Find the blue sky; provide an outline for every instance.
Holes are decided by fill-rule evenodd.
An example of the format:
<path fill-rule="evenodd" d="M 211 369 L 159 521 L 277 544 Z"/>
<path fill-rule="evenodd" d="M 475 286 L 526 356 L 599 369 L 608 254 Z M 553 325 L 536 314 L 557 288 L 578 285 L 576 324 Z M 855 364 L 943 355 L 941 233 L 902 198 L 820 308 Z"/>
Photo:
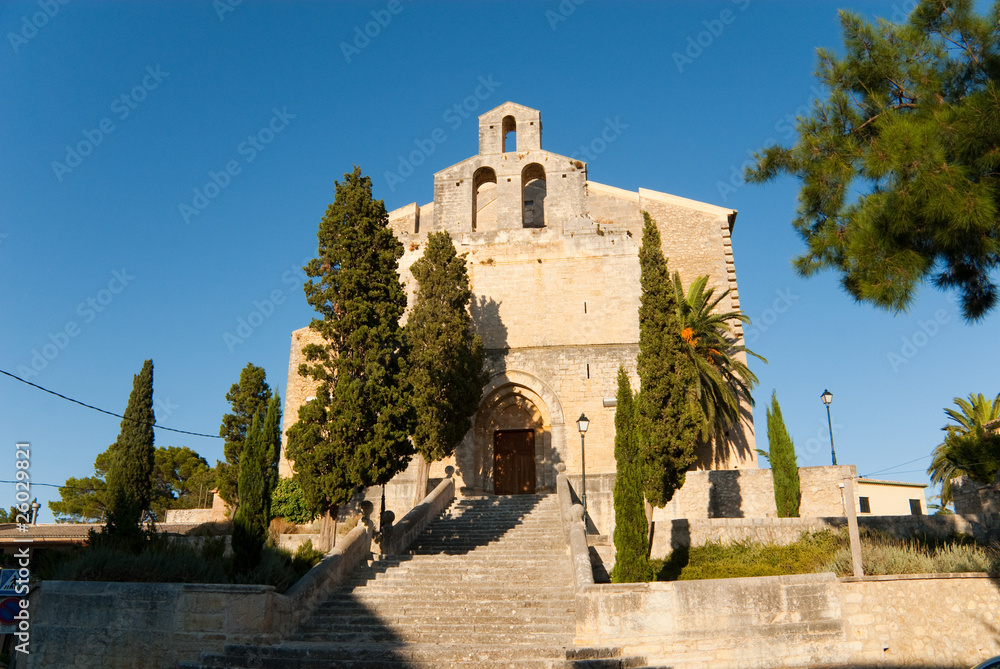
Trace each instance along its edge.
<path fill-rule="evenodd" d="M 924 471 L 954 396 L 998 392 L 997 315 L 968 326 L 949 297 L 925 286 L 907 314 L 895 315 L 854 303 L 830 273 L 802 280 L 789 265 L 803 245 L 790 226 L 798 193 L 794 181 L 747 187 L 737 177 L 750 152 L 772 141 L 793 141 L 791 120 L 813 99 L 815 48 L 839 46 L 838 7 L 899 19 L 912 3 L 804 2 L 429 2 L 179 2 L 101 3 L 44 1 L 0 3 L 0 274 L 0 368 L 82 401 L 121 413 L 143 359 L 154 359 L 158 422 L 168 427 L 217 435 L 228 389 L 248 360 L 266 368 L 270 382 L 286 385 L 290 333 L 313 317 L 301 291 L 300 266 L 315 253 L 317 225 L 333 195 L 334 181 L 358 163 L 390 209 L 432 199 L 432 174 L 477 152 L 476 116 L 510 99 L 542 111 L 545 149 L 588 160 L 590 180 L 628 189 L 644 187 L 740 210 L 733 236 L 742 307 L 753 319 L 747 343 L 771 362 L 752 365 L 759 377 L 757 429 L 764 447 L 764 405 L 775 388 L 802 465 L 830 464 L 827 419 L 819 395 L 830 388 L 838 459 L 876 477 L 926 483 Z M 13 480 L 15 441 L 32 442 L 30 477 L 38 484 L 91 474 L 94 457 L 116 439 L 120 422 L 0 376 L 0 479 Z M 187 445 L 213 462 L 222 457 L 222 440 L 157 431 L 157 445 Z M 621 130 L 612 143 L 594 142 L 610 122 Z M 0 506 L 14 502 L 14 485 L 0 483 Z M 35 487 L 40 502 L 59 498 L 55 488 Z M 399 164 L 417 150 L 421 165 Z"/>

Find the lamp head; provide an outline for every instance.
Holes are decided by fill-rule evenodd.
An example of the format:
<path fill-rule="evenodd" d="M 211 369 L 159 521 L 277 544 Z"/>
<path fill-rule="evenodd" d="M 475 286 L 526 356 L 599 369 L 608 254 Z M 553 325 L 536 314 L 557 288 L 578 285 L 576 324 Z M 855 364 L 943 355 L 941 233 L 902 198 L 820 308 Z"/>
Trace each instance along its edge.
<path fill-rule="evenodd" d="M 824 392 L 821 396 L 821 399 L 824 404 L 828 406 L 832 403 L 833 395 L 829 390 L 824 390 Z"/>
<path fill-rule="evenodd" d="M 582 412 L 581 415 L 577 421 L 579 431 L 582 433 L 586 433 L 588 429 L 589 425 L 589 419 Z"/>

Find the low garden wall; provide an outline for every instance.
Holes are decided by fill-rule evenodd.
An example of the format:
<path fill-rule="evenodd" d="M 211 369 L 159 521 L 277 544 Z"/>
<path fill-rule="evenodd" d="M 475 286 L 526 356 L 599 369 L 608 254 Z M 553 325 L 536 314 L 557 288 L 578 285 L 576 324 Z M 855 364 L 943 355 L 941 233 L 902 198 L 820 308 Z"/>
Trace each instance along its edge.
<path fill-rule="evenodd" d="M 699 546 L 710 542 L 725 543 L 740 543 L 746 541 L 784 545 L 797 541 L 803 532 L 813 533 L 824 530 L 837 530 L 847 525 L 846 516 L 833 517 L 678 519 L 655 523 L 650 554 L 652 558 L 663 559 L 680 546 Z M 931 516 L 858 516 L 859 527 L 879 530 L 898 538 L 907 538 L 923 535 L 945 539 L 958 534 L 966 534 L 984 542 L 996 540 L 999 525 L 997 516 L 963 516 L 951 514 Z"/>
<path fill-rule="evenodd" d="M 626 654 L 644 655 L 649 663 L 666 663 L 677 669 L 702 668 L 735 669 L 817 665 L 874 666 L 967 667 L 1000 652 L 996 626 L 1000 618 L 1000 580 L 980 574 L 894 576 L 838 579 L 830 573 L 805 575 L 636 584 L 606 584 L 586 586 L 577 593 L 577 645 L 621 647 Z"/>
<path fill-rule="evenodd" d="M 196 661 L 202 652 L 221 652 L 225 644 L 275 641 L 292 630 L 345 580 L 355 567 L 370 556 L 371 535 L 366 527 L 358 525 L 325 558 L 283 595 L 275 592 L 273 586 L 210 584 L 141 583 L 45 581 L 32 593 L 31 653 L 27 657 L 27 669 L 175 669 L 180 661 Z"/>

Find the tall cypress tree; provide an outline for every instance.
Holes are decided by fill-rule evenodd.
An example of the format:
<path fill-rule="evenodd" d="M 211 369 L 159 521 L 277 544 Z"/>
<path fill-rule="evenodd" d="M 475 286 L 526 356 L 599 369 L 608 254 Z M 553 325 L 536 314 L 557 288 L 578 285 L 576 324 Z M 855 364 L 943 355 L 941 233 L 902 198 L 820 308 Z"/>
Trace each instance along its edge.
<path fill-rule="evenodd" d="M 259 563 L 262 550 L 267 537 L 269 518 L 270 495 L 267 486 L 268 467 L 266 437 L 262 428 L 259 415 L 255 415 L 244 440 L 238 479 L 238 492 L 240 503 L 235 515 L 232 538 L 233 568 L 236 573 L 247 573 Z"/>
<path fill-rule="evenodd" d="M 459 257 L 448 231 L 429 233 L 424 255 L 412 264 L 411 270 L 418 285 L 416 301 L 409 315 L 405 331 L 410 350 L 409 373 L 415 417 L 413 440 L 417 451 L 422 457 L 420 481 L 424 481 L 428 463 L 450 456 L 470 428 L 488 373 L 484 368 L 484 352 L 482 340 L 474 331 L 469 309 L 472 296 L 464 255 Z M 418 481 L 418 497 L 423 495 Z"/>
<path fill-rule="evenodd" d="M 775 391 L 772 392 L 771 405 L 766 411 L 769 448 L 768 458 L 772 466 L 773 486 L 778 517 L 797 517 L 799 513 L 800 487 L 796 457 L 793 442 L 787 432 Z"/>
<path fill-rule="evenodd" d="M 371 180 L 357 168 L 336 185 L 335 199 L 318 226 L 318 256 L 303 268 L 311 280 L 303 285 L 308 302 L 321 316 L 309 325 L 322 336 L 324 343 L 308 345 L 302 350 L 307 362 L 301 365 L 298 372 L 318 382 L 315 399 L 301 406 L 297 423 L 289 430 L 288 451 L 309 506 L 323 512 L 333 512 L 362 488 L 386 483 L 406 466 L 413 450 L 409 437 L 412 421 L 408 387 L 400 366 L 407 353 L 400 323 L 406 304 L 406 295 L 396 270 L 404 247 L 390 230 L 384 202 L 372 198 Z"/>
<path fill-rule="evenodd" d="M 643 501 L 643 468 L 636 436 L 633 397 L 628 375 L 624 367 L 620 367 L 618 377 L 617 406 L 615 416 L 615 444 L 616 474 L 614 492 L 615 527 L 614 532 L 615 562 L 611 575 L 612 582 L 618 583 L 650 581 L 652 577 L 652 571 L 649 561 L 648 528 Z"/>
<path fill-rule="evenodd" d="M 646 468 L 644 475 L 644 494 L 651 505 L 663 507 L 683 484 L 685 471 L 696 461 L 696 450 L 702 418 L 696 395 L 698 376 L 693 361 L 685 352 L 677 310 L 676 298 L 661 245 L 660 233 L 650 215 L 644 211 L 644 232 L 639 254 L 642 293 L 639 314 L 640 332 L 638 366 L 641 388 L 636 401 L 637 422 Z"/>
<path fill-rule="evenodd" d="M 151 360 L 146 360 L 139 374 L 134 376 L 133 385 L 121 424 L 119 436 L 111 448 L 111 456 L 106 478 L 107 524 L 106 528 L 108 536 L 131 541 L 139 536 L 143 511 L 149 509 L 152 495 L 152 476 L 154 465 L 154 454 L 153 365 Z"/>
<path fill-rule="evenodd" d="M 280 457 L 281 437 L 281 424 L 282 416 L 281 399 L 276 388 L 268 403 L 262 427 L 262 432 L 265 448 L 264 460 L 267 466 L 266 470 L 267 474 L 266 479 L 268 495 L 276 488 L 279 478 L 278 466 Z"/>
<path fill-rule="evenodd" d="M 237 491 L 241 454 L 244 447 L 245 438 L 254 416 L 264 413 L 272 396 L 272 391 L 266 380 L 266 371 L 261 367 L 248 363 L 241 371 L 239 381 L 232 385 L 225 398 L 231 404 L 231 413 L 224 414 L 220 428 L 220 435 L 225 441 L 224 450 L 225 462 L 217 462 L 217 483 L 220 497 L 235 508 L 239 502 Z"/>

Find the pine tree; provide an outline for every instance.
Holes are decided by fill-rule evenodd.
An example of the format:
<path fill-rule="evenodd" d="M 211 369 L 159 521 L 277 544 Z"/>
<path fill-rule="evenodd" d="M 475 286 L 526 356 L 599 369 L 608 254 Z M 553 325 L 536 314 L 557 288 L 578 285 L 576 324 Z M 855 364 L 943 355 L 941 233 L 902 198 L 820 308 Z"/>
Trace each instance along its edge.
<path fill-rule="evenodd" d="M 270 493 L 267 488 L 268 467 L 266 437 L 262 428 L 259 415 L 255 415 L 244 440 L 239 471 L 238 492 L 240 503 L 235 515 L 232 535 L 233 569 L 235 573 L 248 573 L 259 563 L 262 550 L 266 540 L 269 522 Z"/>
<path fill-rule="evenodd" d="M 778 517 L 799 517 L 800 485 L 794 444 L 786 429 L 775 391 L 772 392 L 771 406 L 766 410 L 769 451 L 767 456 L 771 464 L 775 500 Z"/>
<path fill-rule="evenodd" d="M 674 291 L 661 246 L 659 229 L 647 212 L 643 212 L 644 232 L 639 254 L 642 293 L 639 313 L 640 333 L 638 366 L 641 388 L 636 400 L 636 411 L 640 442 L 645 461 L 644 494 L 650 504 L 663 507 L 684 483 L 684 473 L 695 462 L 702 417 L 697 398 L 698 372 L 684 348 Z"/>
<path fill-rule="evenodd" d="M 807 252 L 794 261 L 800 274 L 808 276 L 826 268 L 839 272 L 843 286 L 855 299 L 897 312 L 907 308 L 919 284 L 930 279 L 939 288 L 958 292 L 966 320 L 978 321 L 998 305 L 997 270 L 1000 265 L 1000 176 L 995 147 L 1000 146 L 1000 116 L 996 112 L 1000 91 L 1000 31 L 995 30 L 1000 10 L 996 5 L 984 16 L 976 15 L 975 3 L 967 1 L 921 0 L 903 25 L 881 20 L 874 24 L 846 10 L 840 13 L 844 41 L 843 56 L 820 49 L 816 76 L 828 94 L 797 122 L 798 139 L 794 147 L 769 146 L 756 155 L 757 165 L 747 172 L 747 181 L 764 183 L 788 174 L 800 180 L 799 208 L 793 224 L 807 244 Z"/>
<path fill-rule="evenodd" d="M 636 437 L 633 397 L 628 375 L 624 367 L 620 367 L 618 377 L 617 406 L 615 416 L 615 444 L 616 474 L 614 492 L 615 527 L 614 532 L 615 562 L 611 575 L 613 583 L 646 582 L 652 579 L 652 569 L 649 562 L 648 528 L 643 499 L 643 469 Z"/>
<path fill-rule="evenodd" d="M 408 439 L 412 422 L 409 393 L 400 364 L 407 354 L 399 321 L 406 307 L 406 296 L 396 270 L 404 249 L 388 226 L 388 216 L 382 201 L 372 199 L 371 182 L 357 167 L 336 185 L 335 199 L 320 224 L 318 254 L 304 269 L 312 280 L 304 284 L 307 300 L 321 316 L 309 325 L 322 336 L 324 343 L 308 345 L 302 350 L 307 362 L 301 365 L 298 372 L 318 382 L 315 399 L 301 406 L 296 424 L 288 431 L 288 452 L 310 508 L 329 514 L 363 488 L 386 483 L 406 466 L 414 448 Z"/>
<path fill-rule="evenodd" d="M 133 542 L 141 533 L 141 523 L 143 512 L 150 508 L 154 459 L 153 362 L 146 360 L 139 374 L 134 376 L 133 386 L 123 417 L 118 438 L 112 448 L 112 455 L 106 477 L 107 523 L 106 536 Z"/>
<path fill-rule="evenodd" d="M 481 338 L 474 331 L 469 309 L 472 295 L 464 256 L 458 256 L 448 231 L 429 234 L 423 256 L 412 264 L 411 271 L 418 284 L 416 301 L 409 315 L 405 331 L 409 349 L 409 374 L 414 412 L 416 419 L 412 441 L 423 459 L 419 480 L 426 483 L 427 464 L 450 456 L 472 426 L 472 416 L 478 407 L 482 390 L 489 376 L 484 367 L 484 351 Z M 423 492 L 418 483 L 418 497 Z"/>
<path fill-rule="evenodd" d="M 226 462 L 217 462 L 217 481 L 219 496 L 234 508 L 239 502 L 237 491 L 241 453 L 243 449 L 247 431 L 255 415 L 264 414 L 272 397 L 272 391 L 266 380 L 266 371 L 262 368 L 248 362 L 241 372 L 239 382 L 232 385 L 225 399 L 231 403 L 232 412 L 223 416 L 219 435 L 225 439 L 224 452 Z"/>

